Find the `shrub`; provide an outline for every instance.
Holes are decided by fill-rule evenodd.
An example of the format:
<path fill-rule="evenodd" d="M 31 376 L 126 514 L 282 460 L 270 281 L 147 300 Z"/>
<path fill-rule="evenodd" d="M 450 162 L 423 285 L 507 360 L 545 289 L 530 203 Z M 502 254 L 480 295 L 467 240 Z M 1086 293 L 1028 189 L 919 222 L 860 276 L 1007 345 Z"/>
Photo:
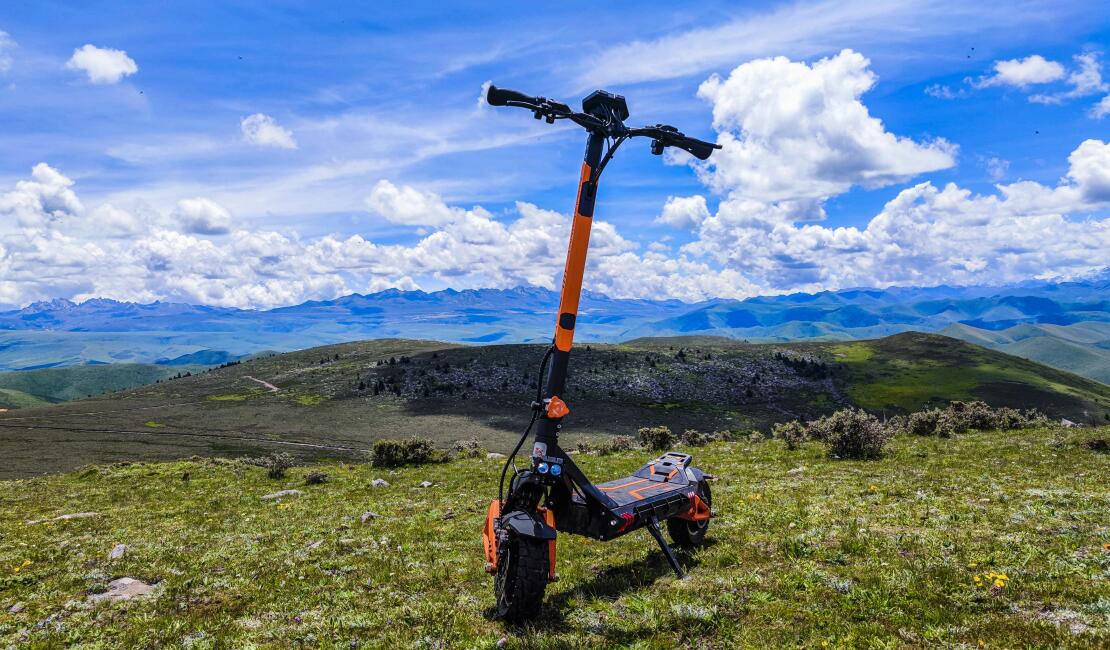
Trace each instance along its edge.
<path fill-rule="evenodd" d="M 810 423 L 810 435 L 823 441 L 828 450 L 829 454 L 838 458 L 871 459 L 880 457 L 891 435 L 877 418 L 861 409 L 847 408 Z"/>
<path fill-rule="evenodd" d="M 371 450 L 371 464 L 377 467 L 396 467 L 413 464 L 425 464 L 433 462 L 439 462 L 445 459 L 445 454 L 435 448 L 430 440 L 415 437 L 407 440 L 387 439 L 375 441 Z"/>
<path fill-rule="evenodd" d="M 968 429 L 966 420 L 960 412 L 947 409 L 939 412 L 935 423 L 934 434 L 943 438 L 949 438 L 958 433 L 965 433 Z"/>
<path fill-rule="evenodd" d="M 601 441 L 584 441 L 577 444 L 575 450 L 581 453 L 587 453 L 599 455 L 604 455 L 632 449 L 637 446 L 634 439 L 629 436 L 620 435 Z"/>
<path fill-rule="evenodd" d="M 452 453 L 456 456 L 464 458 L 475 458 L 484 456 L 486 452 L 477 438 L 472 438 L 467 440 L 462 440 L 456 441 L 452 447 Z"/>
<path fill-rule="evenodd" d="M 646 449 L 653 450 L 665 450 L 670 448 L 674 444 L 676 437 L 667 426 L 659 426 L 657 427 L 646 427 L 639 429 L 639 438 L 641 443 Z"/>
<path fill-rule="evenodd" d="M 804 442 L 808 439 L 807 428 L 797 420 L 788 422 L 775 424 L 772 430 L 773 437 L 784 441 L 788 450 L 795 450 Z"/>
<path fill-rule="evenodd" d="M 285 477 L 285 471 L 294 466 L 294 457 L 285 452 L 273 452 L 269 456 L 259 457 L 244 457 L 237 459 L 242 463 L 266 469 L 268 477 L 272 479 L 280 479 Z"/>
<path fill-rule="evenodd" d="M 319 471 L 310 471 L 305 477 L 305 481 L 306 485 L 317 485 L 325 483 L 329 479 L 329 474 Z"/>
<path fill-rule="evenodd" d="M 731 432 L 724 430 L 713 432 L 703 432 L 693 429 L 687 429 L 680 437 L 681 441 L 686 444 L 693 446 L 703 446 L 712 442 L 732 440 Z"/>
<path fill-rule="evenodd" d="M 941 412 L 939 409 L 927 409 L 929 410 L 919 411 L 911 414 L 908 419 L 906 428 L 911 434 L 923 436 L 927 436 L 934 435 L 939 417 Z"/>

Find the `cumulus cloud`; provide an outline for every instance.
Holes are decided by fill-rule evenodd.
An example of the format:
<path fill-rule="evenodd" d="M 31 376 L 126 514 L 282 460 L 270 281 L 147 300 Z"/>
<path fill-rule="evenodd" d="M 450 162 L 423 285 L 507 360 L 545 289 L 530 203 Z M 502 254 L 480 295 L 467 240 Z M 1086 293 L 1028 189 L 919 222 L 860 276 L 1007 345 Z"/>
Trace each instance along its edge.
<path fill-rule="evenodd" d="M 1025 89 L 1032 85 L 1049 83 L 1064 78 L 1065 72 L 1064 66 L 1055 61 L 1047 60 L 1043 56 L 1035 54 L 1021 59 L 1001 60 L 994 63 L 994 73 L 971 82 L 975 87 L 982 88 L 994 86 L 1009 86 Z"/>
<path fill-rule="evenodd" d="M 0 223 L 0 227 L 13 223 L 26 227 L 36 227 L 63 217 L 76 215 L 82 212 L 83 206 L 72 189 L 73 181 L 45 163 L 38 163 L 32 170 L 31 180 L 17 182 L 14 191 L 0 195 L 0 216 L 6 217 Z"/>
<path fill-rule="evenodd" d="M 447 206 L 438 195 L 428 192 L 424 192 L 409 186 L 399 187 L 387 180 L 381 180 L 375 185 L 366 201 L 370 211 L 394 223 L 409 225 L 442 226 L 462 218 L 465 214 L 464 210 Z"/>
<path fill-rule="evenodd" d="M 12 51 L 16 48 L 16 43 L 7 32 L 0 30 L 0 74 L 6 73 L 11 69 L 13 62 Z"/>
<path fill-rule="evenodd" d="M 855 186 L 878 187 L 905 180 L 922 173 L 948 168 L 955 164 L 956 147 L 943 140 L 919 142 L 889 133 L 879 119 L 872 116 L 860 99 L 877 82 L 866 58 L 850 49 L 810 65 L 781 57 L 754 60 L 736 67 L 726 80 L 714 75 L 700 86 L 699 95 L 713 104 L 713 127 L 720 133 L 716 141 L 723 146 L 702 169 L 705 180 L 717 192 L 731 191 L 764 202 L 789 200 L 815 203 Z"/>
<path fill-rule="evenodd" d="M 1071 86 L 1069 90 L 1055 93 L 1030 95 L 1029 100 L 1036 103 L 1059 104 L 1071 99 L 1088 96 L 1107 91 L 1110 86 L 1102 80 L 1101 71 L 1101 64 L 1098 54 L 1093 52 L 1074 56 L 1078 67 L 1068 75 L 1067 82 Z"/>
<path fill-rule="evenodd" d="M 902 190 L 863 228 L 799 224 L 788 209 L 732 195 L 721 204 L 717 213 L 702 223 L 695 240 L 681 250 L 692 258 L 709 260 L 725 269 L 735 270 L 765 291 L 806 291 L 861 286 L 997 283 L 1033 277 L 1072 277 L 1110 265 L 1110 219 L 1077 219 L 1069 215 L 1110 207 L 1110 144 L 1088 139 L 1070 154 L 1068 174 L 1056 187 L 1028 181 L 999 186 L 997 195 L 977 195 L 952 183 L 939 188 L 927 182 Z"/>
<path fill-rule="evenodd" d="M 139 68 L 134 60 L 129 57 L 125 51 L 108 48 L 100 48 L 90 44 L 86 44 L 80 48 L 76 49 L 66 65 L 68 69 L 83 71 L 87 76 L 89 81 L 94 84 L 115 84 L 125 77 L 137 73 Z"/>
<path fill-rule="evenodd" d="M 297 149 L 297 144 L 291 131 L 280 126 L 271 116 L 259 112 L 242 119 L 240 125 L 244 141 L 254 145 L 264 147 L 287 149 Z"/>
<path fill-rule="evenodd" d="M 695 228 L 710 216 L 705 197 L 700 195 L 686 197 L 668 197 L 661 213 L 654 221 L 678 228 Z"/>
<path fill-rule="evenodd" d="M 201 197 L 179 200 L 172 215 L 186 233 L 209 235 L 218 235 L 230 232 L 231 224 L 231 216 L 227 209 L 212 200 Z"/>

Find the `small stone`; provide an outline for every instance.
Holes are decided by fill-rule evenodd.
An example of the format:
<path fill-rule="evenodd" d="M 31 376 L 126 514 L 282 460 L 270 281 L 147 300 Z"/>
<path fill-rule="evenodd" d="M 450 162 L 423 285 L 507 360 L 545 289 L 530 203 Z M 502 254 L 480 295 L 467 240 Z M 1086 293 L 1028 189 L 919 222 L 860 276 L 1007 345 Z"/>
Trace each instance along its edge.
<path fill-rule="evenodd" d="M 25 525 L 33 525 L 51 521 L 62 521 L 74 519 L 90 518 L 99 516 L 99 513 L 93 512 L 82 512 L 78 513 L 65 514 L 52 518 L 47 518 L 27 521 Z"/>
<path fill-rule="evenodd" d="M 805 471 L 805 469 L 803 466 L 799 466 L 789 470 L 787 473 L 790 474 L 799 474 Z"/>
<path fill-rule="evenodd" d="M 507 637 L 503 637 L 498 640 L 497 645 L 498 648 L 503 648 L 507 646 L 508 641 Z"/>
<path fill-rule="evenodd" d="M 420 489 L 421 488 L 428 488 L 433 486 L 433 483 L 428 481 L 424 481 L 419 484 Z"/>
<path fill-rule="evenodd" d="M 282 490 L 278 492 L 262 496 L 261 499 L 268 500 L 280 499 L 284 497 L 303 495 L 303 492 L 295 489 L 288 489 L 286 490 Z"/>
<path fill-rule="evenodd" d="M 314 542 L 313 542 L 308 545 L 307 544 L 307 549 L 312 550 L 314 550 L 318 548 L 323 544 L 323 540 L 318 540 Z"/>
<path fill-rule="evenodd" d="M 453 510 L 448 509 L 443 515 L 442 518 L 444 520 L 449 520 L 453 519 L 456 516 Z"/>
<path fill-rule="evenodd" d="M 371 482 L 371 486 L 376 488 L 380 488 L 389 487 L 390 483 L 385 480 L 380 478 L 376 478 Z"/>
<path fill-rule="evenodd" d="M 87 596 L 90 602 L 114 601 L 145 597 L 150 595 L 155 591 L 155 587 L 140 580 L 128 577 L 124 577 L 111 581 L 108 585 L 108 589 L 104 592 Z"/>
<path fill-rule="evenodd" d="M 366 511 L 361 516 L 361 522 L 364 524 L 371 520 L 379 518 L 378 514 L 371 511 Z"/>
<path fill-rule="evenodd" d="M 502 459 L 506 458 L 506 455 L 501 453 L 495 452 L 490 452 L 486 454 L 487 459 L 493 460 Z"/>
<path fill-rule="evenodd" d="M 127 553 L 128 547 L 124 544 L 118 544 L 114 546 L 109 555 L 109 560 L 116 560 L 122 558 Z"/>
<path fill-rule="evenodd" d="M 10 607 L 8 611 L 12 614 L 17 614 L 21 612 L 25 609 L 25 604 L 22 602 L 17 602 Z"/>

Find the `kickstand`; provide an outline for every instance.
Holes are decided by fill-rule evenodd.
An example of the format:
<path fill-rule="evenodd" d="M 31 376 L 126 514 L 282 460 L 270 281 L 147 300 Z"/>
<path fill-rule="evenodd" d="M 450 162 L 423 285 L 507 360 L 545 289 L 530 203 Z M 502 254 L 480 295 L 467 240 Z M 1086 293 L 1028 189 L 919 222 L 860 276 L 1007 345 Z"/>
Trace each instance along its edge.
<path fill-rule="evenodd" d="M 660 547 L 677 576 L 681 579 L 685 577 L 683 570 L 672 550 L 663 537 L 659 528 L 657 520 L 653 518 L 647 522 L 646 528 L 658 543 Z"/>

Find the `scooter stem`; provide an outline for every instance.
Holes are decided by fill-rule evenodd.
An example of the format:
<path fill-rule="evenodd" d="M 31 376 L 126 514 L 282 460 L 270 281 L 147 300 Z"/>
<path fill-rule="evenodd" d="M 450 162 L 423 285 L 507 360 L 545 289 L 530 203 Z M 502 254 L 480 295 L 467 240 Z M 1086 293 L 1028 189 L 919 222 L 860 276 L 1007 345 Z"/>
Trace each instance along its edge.
<path fill-rule="evenodd" d="M 567 377 L 570 351 L 572 346 L 593 217 L 597 187 L 597 178 L 595 171 L 600 163 L 605 135 L 596 131 L 591 131 L 588 137 L 578 190 L 575 212 L 573 219 L 555 329 L 554 350 L 542 393 L 544 400 L 561 395 L 564 391 Z M 539 450 L 545 453 L 548 445 L 557 442 L 561 417 L 548 417 L 545 413 L 540 419 L 536 437 L 536 448 L 533 455 Z"/>

